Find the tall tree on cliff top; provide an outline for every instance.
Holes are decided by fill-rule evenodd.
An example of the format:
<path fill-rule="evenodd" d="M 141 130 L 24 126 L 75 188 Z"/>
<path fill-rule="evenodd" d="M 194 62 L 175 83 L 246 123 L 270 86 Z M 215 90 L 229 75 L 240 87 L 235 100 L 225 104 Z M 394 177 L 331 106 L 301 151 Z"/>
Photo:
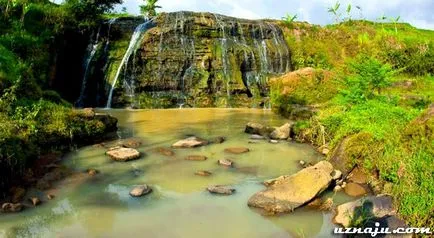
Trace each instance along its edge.
<path fill-rule="evenodd" d="M 159 0 L 146 0 L 146 4 L 144 5 L 140 5 L 140 10 L 141 14 L 142 14 L 148 17 L 153 17 L 157 15 L 156 9 L 159 8 L 161 8 L 161 6 L 156 5 L 158 1 Z"/>

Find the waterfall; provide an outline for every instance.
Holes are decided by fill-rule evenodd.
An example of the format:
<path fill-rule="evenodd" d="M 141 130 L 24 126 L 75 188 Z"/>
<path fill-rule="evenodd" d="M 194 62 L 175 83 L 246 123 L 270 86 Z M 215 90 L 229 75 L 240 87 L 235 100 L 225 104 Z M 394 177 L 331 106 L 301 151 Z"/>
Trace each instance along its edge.
<path fill-rule="evenodd" d="M 284 46 L 286 61 L 286 63 L 284 67 L 283 64 L 283 59 L 282 54 L 280 54 L 281 56 L 281 65 L 282 69 L 281 73 L 284 73 L 289 71 L 290 61 L 289 59 L 290 55 L 289 50 L 286 44 L 282 34 L 277 35 L 278 31 L 275 25 L 274 24 L 270 24 L 271 29 L 272 28 L 275 41 L 277 47 L 279 47 L 279 45 Z M 281 51 L 279 52 L 281 53 Z"/>
<path fill-rule="evenodd" d="M 229 104 L 230 96 L 230 77 L 228 77 L 227 54 L 227 40 L 225 30 L 225 26 L 224 22 L 220 20 L 217 14 L 214 14 L 216 21 L 216 23 L 220 26 L 222 33 L 222 38 L 220 39 L 221 43 L 222 59 L 224 75 L 224 79 L 226 80 L 227 96 L 227 104 Z"/>
<path fill-rule="evenodd" d="M 94 43 L 91 43 L 88 47 L 88 56 L 85 61 L 84 66 L 84 71 L 82 83 L 80 93 L 80 95 L 76 103 L 77 108 L 78 107 L 82 107 L 84 106 L 84 102 L 86 88 L 90 65 L 91 62 L 94 57 L 98 47 L 98 36 L 97 39 Z"/>
<path fill-rule="evenodd" d="M 276 32 L 277 32 L 276 28 L 270 23 L 267 23 L 271 29 L 271 30 L 273 37 L 273 41 L 278 53 L 279 57 L 279 67 L 280 67 L 277 71 L 277 72 L 282 73 L 284 71 L 283 60 L 283 56 L 280 47 L 279 48 L 280 43 L 277 36 Z"/>
<path fill-rule="evenodd" d="M 125 53 L 119 66 L 113 81 L 109 94 L 106 106 L 106 108 L 111 108 L 113 94 L 114 90 L 116 87 L 117 82 L 123 68 L 123 67 L 127 68 L 127 64 L 131 55 L 135 49 L 137 44 L 140 40 L 143 32 L 147 30 L 151 24 L 152 22 L 151 20 L 147 20 L 143 23 L 137 26 L 130 40 L 129 45 Z"/>

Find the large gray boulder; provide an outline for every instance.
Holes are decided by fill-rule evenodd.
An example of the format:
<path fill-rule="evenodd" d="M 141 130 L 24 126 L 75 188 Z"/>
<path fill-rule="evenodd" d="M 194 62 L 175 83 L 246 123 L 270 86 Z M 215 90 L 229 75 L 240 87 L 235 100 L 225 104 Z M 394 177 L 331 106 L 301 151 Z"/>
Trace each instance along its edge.
<path fill-rule="evenodd" d="M 270 186 L 265 190 L 257 193 L 250 198 L 248 202 L 249 206 L 263 209 L 264 210 L 269 213 L 275 214 L 294 211 L 292 210 L 303 205 L 310 201 L 323 191 L 328 188 L 332 180 L 333 165 L 326 161 L 321 161 L 315 165 L 304 169 L 293 175 L 280 177 L 274 181 L 265 183 Z"/>
<path fill-rule="evenodd" d="M 364 219 L 364 217 L 357 217 L 359 216 L 363 216 L 371 218 L 382 218 L 386 216 L 392 216 L 396 214 L 396 210 L 393 208 L 393 204 L 392 197 L 385 195 L 381 195 L 377 196 L 372 196 L 363 198 L 337 206 L 336 210 L 336 214 L 333 220 L 335 224 L 339 224 L 345 227 L 349 227 L 352 223 L 353 220 Z"/>

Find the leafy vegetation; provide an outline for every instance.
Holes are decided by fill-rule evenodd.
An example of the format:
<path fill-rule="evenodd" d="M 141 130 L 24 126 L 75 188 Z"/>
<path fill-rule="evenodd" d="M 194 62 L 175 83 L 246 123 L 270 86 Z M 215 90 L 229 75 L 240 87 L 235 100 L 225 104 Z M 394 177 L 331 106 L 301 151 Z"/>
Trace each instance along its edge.
<path fill-rule="evenodd" d="M 74 137 L 85 138 L 90 135 L 99 135 L 106 130 L 105 126 L 100 120 L 92 120 L 72 110 L 72 106 L 61 98 L 59 94 L 51 89 L 52 65 L 56 57 L 54 48 L 58 39 L 62 39 L 67 32 L 85 33 L 99 24 L 103 14 L 111 10 L 120 0 L 99 1 L 77 0 L 66 0 L 61 6 L 45 0 L 40 1 L 34 0 L 0 0 L 0 65 L 0 192 L 0 197 L 6 195 L 8 187 L 12 181 L 21 175 L 25 170 L 40 154 L 66 147 Z"/>
<path fill-rule="evenodd" d="M 156 5 L 158 1 L 159 0 L 146 0 L 146 4 L 142 5 L 140 5 L 140 11 L 144 16 L 151 17 L 155 17 L 157 14 L 156 9 L 161 8 L 161 6 Z"/>
<path fill-rule="evenodd" d="M 411 226 L 427 226 L 433 228 L 434 202 L 434 170 L 431 165 L 434 157 L 434 111 L 434 80 L 433 76 L 434 32 L 416 29 L 407 24 L 397 23 L 398 19 L 391 23 L 374 23 L 366 21 L 352 21 L 324 27 L 314 26 L 302 23 L 294 23 L 293 29 L 285 29 L 285 34 L 293 54 L 294 68 L 304 72 L 306 67 L 314 67 L 316 71 L 328 71 L 332 76 L 327 80 L 312 80 L 318 77 L 291 79 L 293 73 L 286 75 L 272 83 L 272 98 L 275 109 L 286 115 L 294 115 L 295 105 L 313 109 L 315 113 L 309 118 L 303 118 L 297 121 L 294 129 L 297 139 L 310 142 L 318 146 L 325 146 L 332 150 L 342 147 L 349 167 L 356 164 L 370 174 L 382 192 L 394 194 L 399 213 Z M 339 9 L 336 5 L 333 10 Z"/>

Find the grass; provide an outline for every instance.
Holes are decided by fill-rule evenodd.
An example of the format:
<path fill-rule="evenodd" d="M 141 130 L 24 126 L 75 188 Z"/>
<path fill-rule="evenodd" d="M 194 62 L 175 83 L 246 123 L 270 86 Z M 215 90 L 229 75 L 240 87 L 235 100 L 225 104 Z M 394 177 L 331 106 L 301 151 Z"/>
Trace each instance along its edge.
<path fill-rule="evenodd" d="M 393 194 L 400 216 L 406 220 L 411 227 L 425 226 L 434 228 L 434 170 L 432 166 L 434 159 L 434 122 L 432 105 L 434 101 L 434 56 L 434 31 L 420 30 L 406 24 L 398 24 L 396 33 L 393 24 L 381 24 L 364 21 L 353 21 L 324 27 L 315 26 L 304 23 L 294 23 L 291 28 L 286 28 L 284 32 L 292 52 L 294 68 L 314 67 L 316 71 L 332 72 L 329 80 L 319 80 L 314 76 L 302 76 L 291 73 L 275 80 L 271 87 L 273 104 L 280 113 L 288 115 L 294 108 L 294 103 L 315 108 L 315 115 L 309 119 L 297 120 L 294 131 L 298 140 L 310 142 L 318 146 L 326 145 L 333 151 L 343 144 L 348 166 L 358 165 L 371 175 L 372 179 L 379 181 L 381 192 Z M 361 55 L 369 57 L 374 60 L 365 60 Z M 387 73 L 389 66 L 392 74 Z M 356 64 L 355 71 L 351 64 Z"/>

